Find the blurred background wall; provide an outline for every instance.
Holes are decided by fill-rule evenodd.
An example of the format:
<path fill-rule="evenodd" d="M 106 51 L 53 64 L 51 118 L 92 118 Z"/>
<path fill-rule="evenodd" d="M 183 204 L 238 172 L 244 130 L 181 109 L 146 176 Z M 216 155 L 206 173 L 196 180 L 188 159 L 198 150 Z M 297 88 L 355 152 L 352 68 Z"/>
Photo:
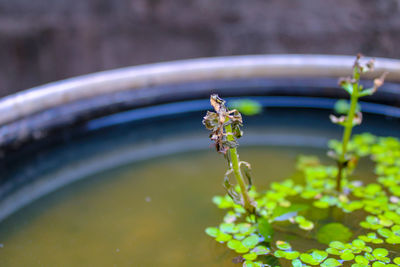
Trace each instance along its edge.
<path fill-rule="evenodd" d="M 400 0 L 214 0 L 0 0 L 0 96 L 52 81 L 83 74 L 120 67 L 155 62 L 189 58 L 247 54 L 278 53 L 306 53 L 343 54 L 354 55 L 359 52 L 372 56 L 400 58 Z"/>

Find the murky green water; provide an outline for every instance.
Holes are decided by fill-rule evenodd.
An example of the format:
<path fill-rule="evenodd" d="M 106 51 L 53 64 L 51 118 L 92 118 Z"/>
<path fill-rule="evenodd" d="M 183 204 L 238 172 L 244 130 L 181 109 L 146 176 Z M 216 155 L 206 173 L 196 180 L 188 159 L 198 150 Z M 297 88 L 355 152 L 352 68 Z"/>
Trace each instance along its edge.
<path fill-rule="evenodd" d="M 219 224 L 222 214 L 211 202 L 212 195 L 224 193 L 221 183 L 225 167 L 224 158 L 211 151 L 175 155 L 132 164 L 75 183 L 44 197 L 16 213 L 0 224 L 0 242 L 3 246 L 0 250 L 0 266 L 237 266 L 230 262 L 235 256 L 204 234 L 205 227 Z M 253 171 L 257 187 L 264 188 L 271 180 L 280 180 L 293 174 L 296 156 L 300 153 L 315 153 L 321 151 L 277 148 L 241 148 L 241 158 L 252 163 Z"/>

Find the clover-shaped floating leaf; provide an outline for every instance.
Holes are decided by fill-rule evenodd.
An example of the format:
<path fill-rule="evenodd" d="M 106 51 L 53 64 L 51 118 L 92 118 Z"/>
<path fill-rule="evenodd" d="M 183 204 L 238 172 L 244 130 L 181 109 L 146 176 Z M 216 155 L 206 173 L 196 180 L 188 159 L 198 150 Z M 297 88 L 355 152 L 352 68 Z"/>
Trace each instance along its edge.
<path fill-rule="evenodd" d="M 302 267 L 303 265 L 301 261 L 302 260 L 296 259 L 292 261 L 292 266 L 295 267 Z"/>
<path fill-rule="evenodd" d="M 374 257 L 378 259 L 379 261 L 379 258 L 386 257 L 389 253 L 387 249 L 381 248 L 376 248 L 378 249 L 374 249 L 372 253 Z"/>
<path fill-rule="evenodd" d="M 333 241 L 347 242 L 352 236 L 353 235 L 349 228 L 339 223 L 329 223 L 320 228 L 318 232 L 317 233 L 317 240 L 321 243 L 325 244 L 329 244 Z"/>
<path fill-rule="evenodd" d="M 265 246 L 261 245 L 257 246 L 253 249 L 250 251 L 258 255 L 266 255 L 270 253 L 270 249 Z"/>
<path fill-rule="evenodd" d="M 345 250 L 341 255 L 340 253 L 340 258 L 345 261 L 350 261 L 354 259 L 355 257 L 355 255 L 349 250 Z"/>
<path fill-rule="evenodd" d="M 386 264 L 382 262 L 377 261 L 373 263 L 372 266 L 373 267 L 382 267 L 386 266 Z"/>
<path fill-rule="evenodd" d="M 255 247 L 260 241 L 259 237 L 256 235 L 252 235 L 246 238 L 242 241 L 243 246 L 245 246 L 245 247 L 250 249 Z"/>
<path fill-rule="evenodd" d="M 281 250 L 277 250 L 274 252 L 274 256 L 278 258 L 284 258 L 286 254 L 286 252 Z"/>
<path fill-rule="evenodd" d="M 234 203 L 232 199 L 228 196 L 227 195 L 225 196 L 216 196 L 212 198 L 213 203 L 217 205 L 219 209 L 225 209 L 233 207 Z"/>
<path fill-rule="evenodd" d="M 306 230 L 310 230 L 314 228 L 314 224 L 313 222 L 306 219 L 302 216 L 296 216 L 295 218 L 295 222 L 298 223 L 300 228 Z"/>
<path fill-rule="evenodd" d="M 304 263 L 312 265 L 318 265 L 320 262 L 316 259 L 314 259 L 312 255 L 306 253 L 302 253 L 300 256 L 300 258 Z"/>
<path fill-rule="evenodd" d="M 214 227 L 209 227 L 207 228 L 206 228 L 205 232 L 210 236 L 215 238 L 219 235 L 220 231 L 218 228 Z"/>
<path fill-rule="evenodd" d="M 367 264 L 369 264 L 369 260 L 364 257 L 365 256 L 357 255 L 355 258 L 355 262 L 359 264 L 369 265 Z"/>
<path fill-rule="evenodd" d="M 298 251 L 288 251 L 278 250 L 274 252 L 274 256 L 278 258 L 284 258 L 288 260 L 293 260 L 298 258 L 300 254 Z"/>
<path fill-rule="evenodd" d="M 250 252 L 252 253 L 244 254 L 243 257 L 245 260 L 249 260 L 251 261 L 256 259 L 258 255 L 256 253 Z"/>
<path fill-rule="evenodd" d="M 238 228 L 236 227 L 234 223 L 222 223 L 220 226 L 220 230 L 225 233 L 231 233 L 229 234 L 236 233 L 238 232 Z"/>
<path fill-rule="evenodd" d="M 250 249 L 246 247 L 241 243 L 243 242 L 233 239 L 231 240 L 229 240 L 227 244 L 228 248 L 229 248 L 236 251 L 234 252 L 241 253 L 247 253 L 249 250 Z"/>
<path fill-rule="evenodd" d="M 382 239 L 378 238 L 379 237 L 375 234 L 377 233 L 372 232 L 366 235 L 362 235 L 358 237 L 360 239 L 366 242 L 370 242 L 374 244 L 380 244 L 384 242 Z"/>
<path fill-rule="evenodd" d="M 262 267 L 264 266 L 262 262 L 255 262 L 248 260 L 247 260 L 243 263 L 243 267 Z"/>
<path fill-rule="evenodd" d="M 351 243 L 353 247 L 359 249 L 363 249 L 365 246 L 366 245 L 365 242 L 359 239 L 356 239 L 351 242 L 353 243 Z"/>
<path fill-rule="evenodd" d="M 323 267 L 332 267 L 341 266 L 342 264 L 337 260 L 333 258 L 329 258 L 325 260 L 321 265 Z"/>
<path fill-rule="evenodd" d="M 226 233 L 220 231 L 218 235 L 216 237 L 216 241 L 218 242 L 222 242 L 220 243 L 226 242 L 232 239 L 232 236 L 230 234 L 226 234 Z"/>
<path fill-rule="evenodd" d="M 291 245 L 287 242 L 279 240 L 277 242 L 276 240 L 276 245 L 278 249 L 283 250 L 291 250 Z"/>
<path fill-rule="evenodd" d="M 316 261 L 321 262 L 327 258 L 328 254 L 327 252 L 320 250 L 314 250 L 311 254 L 311 255 Z"/>
<path fill-rule="evenodd" d="M 285 251 L 285 259 L 289 260 L 293 260 L 299 257 L 300 253 L 297 251 Z"/>

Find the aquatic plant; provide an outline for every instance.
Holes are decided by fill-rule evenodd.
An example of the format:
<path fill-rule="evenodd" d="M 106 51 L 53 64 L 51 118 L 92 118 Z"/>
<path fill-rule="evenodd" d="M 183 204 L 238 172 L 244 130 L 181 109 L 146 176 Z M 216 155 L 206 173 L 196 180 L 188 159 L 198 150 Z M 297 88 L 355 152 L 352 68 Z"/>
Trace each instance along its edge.
<path fill-rule="evenodd" d="M 208 111 L 206 115 L 203 119 L 203 123 L 206 127 L 208 129 L 212 131 L 210 137 L 214 142 L 217 152 L 224 154 L 227 160 L 229 169 L 226 171 L 224 182 L 224 186 L 228 194 L 236 204 L 242 205 L 248 213 L 254 213 L 255 209 L 253 201 L 249 195 L 248 191 L 251 187 L 252 183 L 250 173 L 250 164 L 239 160 L 239 156 L 236 149 L 238 145 L 237 139 L 242 136 L 242 132 L 240 128 L 242 125 L 242 116 L 236 109 L 229 111 L 225 105 L 225 101 L 214 94 L 210 98 L 210 102 L 216 112 Z M 239 192 L 235 191 L 228 177 L 233 173 L 240 188 Z M 244 166 L 245 170 L 245 175 L 248 181 L 246 186 L 242 172 L 241 166 Z"/>
<path fill-rule="evenodd" d="M 361 65 L 357 56 L 352 78 L 341 80 L 341 85 L 351 94 L 351 102 L 343 117 L 331 117 L 331 120 L 345 127 L 342 141 L 331 141 L 329 145 L 334 151 L 333 155 L 338 161 L 337 165 L 323 165 L 316 156 L 299 156 L 297 163 L 297 171 L 292 177 L 281 182 L 272 182 L 269 190 L 260 194 L 251 184 L 250 179 L 244 187 L 239 174 L 236 178 L 238 185 L 224 184 L 228 194 L 214 197 L 213 202 L 221 209 L 226 210 L 226 214 L 218 227 L 208 227 L 206 233 L 239 254 L 233 261 L 248 266 L 350 266 L 354 267 L 371 266 L 400 266 L 400 141 L 392 137 L 379 137 L 366 133 L 351 137 L 352 128 L 362 118 L 357 108 L 358 97 L 372 94 L 383 82 L 384 75 L 374 81 L 374 87 L 364 90 L 359 83 L 360 75 L 373 65 L 369 62 L 365 65 Z M 207 128 L 212 131 L 211 137 L 219 153 L 224 154 L 228 161 L 228 171 L 226 177 L 233 172 L 241 172 L 240 164 L 234 164 L 232 158 L 237 156 L 237 140 L 243 133 L 239 130 L 243 120 L 237 110 L 229 111 L 225 106 L 225 101 L 214 94 L 211 98 L 211 103 L 216 112 L 207 114 L 203 121 Z M 367 183 L 356 178 L 352 172 L 358 158 L 364 158 L 375 164 L 376 179 Z"/>
<path fill-rule="evenodd" d="M 347 110 L 342 108 L 342 113 L 348 113 L 344 116 L 337 117 L 333 115 L 330 116 L 331 121 L 344 127 L 343 135 L 341 143 L 341 148 L 335 152 L 329 154 L 336 159 L 338 167 L 336 190 L 340 192 L 342 178 L 345 173 L 346 168 L 350 161 L 356 162 L 356 157 L 348 153 L 348 145 L 351 135 L 353 127 L 362 123 L 362 115 L 358 103 L 359 98 L 371 95 L 375 93 L 379 87 L 383 85 L 384 79 L 387 74 L 386 72 L 381 75 L 381 77 L 375 79 L 374 82 L 373 87 L 365 89 L 360 83 L 361 74 L 371 71 L 374 66 L 374 59 L 372 59 L 365 64 L 360 64 L 361 54 L 358 54 L 354 64 L 352 77 L 341 78 L 339 81 L 340 86 L 350 94 L 350 105 Z M 336 106 L 336 110 L 339 110 L 339 106 Z"/>

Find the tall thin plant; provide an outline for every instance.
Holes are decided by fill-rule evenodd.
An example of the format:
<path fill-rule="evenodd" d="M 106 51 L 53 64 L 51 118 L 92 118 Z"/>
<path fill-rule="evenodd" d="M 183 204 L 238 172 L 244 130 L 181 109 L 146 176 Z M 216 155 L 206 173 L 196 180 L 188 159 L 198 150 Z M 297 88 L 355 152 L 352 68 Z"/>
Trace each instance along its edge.
<path fill-rule="evenodd" d="M 239 155 L 237 151 L 238 142 L 237 141 L 243 134 L 240 128 L 242 125 L 242 116 L 236 109 L 229 111 L 225 105 L 225 101 L 215 94 L 210 96 L 210 102 L 216 112 L 208 111 L 206 115 L 203 119 L 203 123 L 207 129 L 212 131 L 209 138 L 214 142 L 217 152 L 218 152 L 224 155 L 228 163 L 228 169 L 225 175 L 224 182 L 224 186 L 228 194 L 233 200 L 236 203 L 242 205 L 249 214 L 255 214 L 255 205 L 249 194 L 252 184 L 250 173 L 250 164 L 239 159 Z M 229 181 L 229 176 L 233 173 L 240 190 L 235 190 L 235 186 Z M 244 178 L 245 176 L 247 180 L 247 184 Z"/>
<path fill-rule="evenodd" d="M 338 168 L 336 180 L 336 190 L 341 193 L 342 187 L 342 182 L 343 178 L 346 174 L 346 168 L 349 162 L 355 158 L 348 151 L 348 146 L 352 133 L 353 128 L 357 125 L 361 124 L 362 120 L 362 114 L 358 107 L 359 107 L 358 102 L 359 98 L 371 95 L 375 93 L 379 87 L 383 85 L 385 76 L 388 74 L 385 72 L 378 78 L 374 79 L 373 87 L 365 89 L 360 83 L 361 74 L 371 71 L 374 67 L 374 58 L 363 64 L 360 61 L 363 55 L 358 54 L 354 63 L 352 76 L 339 79 L 339 84 L 350 96 L 350 106 L 346 115 L 338 117 L 331 115 L 330 116 L 331 121 L 344 127 L 344 129 L 341 144 L 341 151 L 337 154 L 330 154 L 336 159 Z"/>

